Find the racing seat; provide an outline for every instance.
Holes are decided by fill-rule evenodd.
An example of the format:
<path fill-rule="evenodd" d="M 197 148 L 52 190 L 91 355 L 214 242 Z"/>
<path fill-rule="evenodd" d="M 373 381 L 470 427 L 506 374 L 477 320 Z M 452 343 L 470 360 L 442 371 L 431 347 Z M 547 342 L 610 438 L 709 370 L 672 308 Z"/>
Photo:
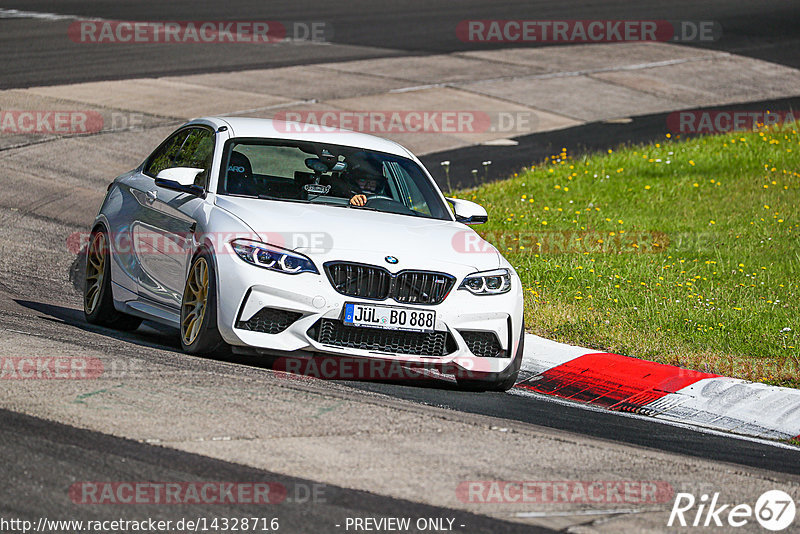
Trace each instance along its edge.
<path fill-rule="evenodd" d="M 233 194 L 255 196 L 259 195 L 254 181 L 251 162 L 248 157 L 241 153 L 233 150 L 230 155 L 226 176 L 226 193 Z"/>

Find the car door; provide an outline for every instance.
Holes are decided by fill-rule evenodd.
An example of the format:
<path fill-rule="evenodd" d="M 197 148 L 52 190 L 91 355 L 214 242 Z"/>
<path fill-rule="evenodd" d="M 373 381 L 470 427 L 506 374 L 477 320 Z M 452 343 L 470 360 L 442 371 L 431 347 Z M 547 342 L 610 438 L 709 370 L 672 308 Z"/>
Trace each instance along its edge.
<path fill-rule="evenodd" d="M 116 285 L 114 295 L 115 299 L 126 301 L 136 300 L 138 296 L 138 281 L 141 277 L 142 261 L 147 261 L 149 252 L 152 248 L 152 235 L 149 239 L 139 223 L 143 218 L 142 210 L 148 209 L 152 198 L 148 194 L 153 188 L 153 178 L 144 173 L 156 161 L 170 162 L 178 152 L 188 134 L 188 130 L 184 129 L 170 135 L 148 158 L 144 165 L 111 184 L 103 209 L 109 226 L 110 238 L 115 260 L 112 264 L 112 277 Z"/>
<path fill-rule="evenodd" d="M 214 131 L 206 126 L 192 126 L 179 132 L 163 146 L 163 150 L 154 154 L 145 166 L 143 188 L 139 193 L 141 197 L 140 208 L 133 226 L 133 239 L 136 244 L 140 267 L 138 274 L 138 291 L 140 299 L 176 310 L 180 308 L 186 271 L 193 248 L 192 235 L 196 225 L 195 212 L 202 207 L 204 200 L 197 196 L 157 186 L 154 178 L 165 169 L 180 167 L 189 167 L 203 169 L 196 177 L 195 183 L 205 188 L 214 149 Z"/>

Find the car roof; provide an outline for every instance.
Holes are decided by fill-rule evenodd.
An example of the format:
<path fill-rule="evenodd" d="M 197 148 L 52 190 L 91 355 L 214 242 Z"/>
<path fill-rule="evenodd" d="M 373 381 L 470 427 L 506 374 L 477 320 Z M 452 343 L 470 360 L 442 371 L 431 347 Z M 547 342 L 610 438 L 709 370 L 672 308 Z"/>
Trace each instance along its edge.
<path fill-rule="evenodd" d="M 189 122 L 209 122 L 218 127 L 227 126 L 231 131 L 231 137 L 300 140 L 348 146 L 381 152 L 416 159 L 410 151 L 396 142 L 371 135 L 340 129 L 326 127 L 322 128 L 318 125 L 269 119 L 244 117 L 202 117 Z"/>

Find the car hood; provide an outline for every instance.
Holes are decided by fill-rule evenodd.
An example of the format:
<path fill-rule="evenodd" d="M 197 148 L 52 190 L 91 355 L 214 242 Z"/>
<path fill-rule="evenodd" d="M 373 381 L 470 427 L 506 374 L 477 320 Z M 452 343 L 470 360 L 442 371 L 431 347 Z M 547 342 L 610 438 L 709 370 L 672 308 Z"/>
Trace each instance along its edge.
<path fill-rule="evenodd" d="M 445 269 L 449 272 L 470 272 L 495 269 L 501 265 L 500 255 L 494 247 L 480 238 L 472 229 L 460 223 L 327 205 L 267 200 L 228 196 L 216 196 L 215 204 L 240 219 L 256 233 L 261 241 L 300 252 L 317 261 L 346 260 L 382 265 L 391 271 L 407 269 Z M 396 264 L 387 263 L 387 255 L 397 259 Z"/>

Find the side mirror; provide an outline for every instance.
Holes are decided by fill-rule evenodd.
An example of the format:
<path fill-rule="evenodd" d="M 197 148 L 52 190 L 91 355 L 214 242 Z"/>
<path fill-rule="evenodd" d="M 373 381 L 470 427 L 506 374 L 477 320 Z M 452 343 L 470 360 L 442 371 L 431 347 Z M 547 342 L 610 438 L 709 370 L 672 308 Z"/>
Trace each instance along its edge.
<path fill-rule="evenodd" d="M 205 198 L 205 192 L 204 188 L 193 183 L 197 176 L 203 169 L 184 167 L 175 167 L 173 168 L 165 169 L 159 172 L 155 179 L 155 183 L 157 186 Z"/>
<path fill-rule="evenodd" d="M 187 167 L 175 167 L 161 170 L 155 178 L 158 179 L 170 180 L 184 186 L 193 185 L 198 174 L 203 171 L 203 169 Z"/>
<path fill-rule="evenodd" d="M 449 198 L 445 198 L 452 206 L 457 221 L 467 225 L 482 224 L 488 222 L 488 215 L 485 209 L 477 203 L 461 199 Z"/>

